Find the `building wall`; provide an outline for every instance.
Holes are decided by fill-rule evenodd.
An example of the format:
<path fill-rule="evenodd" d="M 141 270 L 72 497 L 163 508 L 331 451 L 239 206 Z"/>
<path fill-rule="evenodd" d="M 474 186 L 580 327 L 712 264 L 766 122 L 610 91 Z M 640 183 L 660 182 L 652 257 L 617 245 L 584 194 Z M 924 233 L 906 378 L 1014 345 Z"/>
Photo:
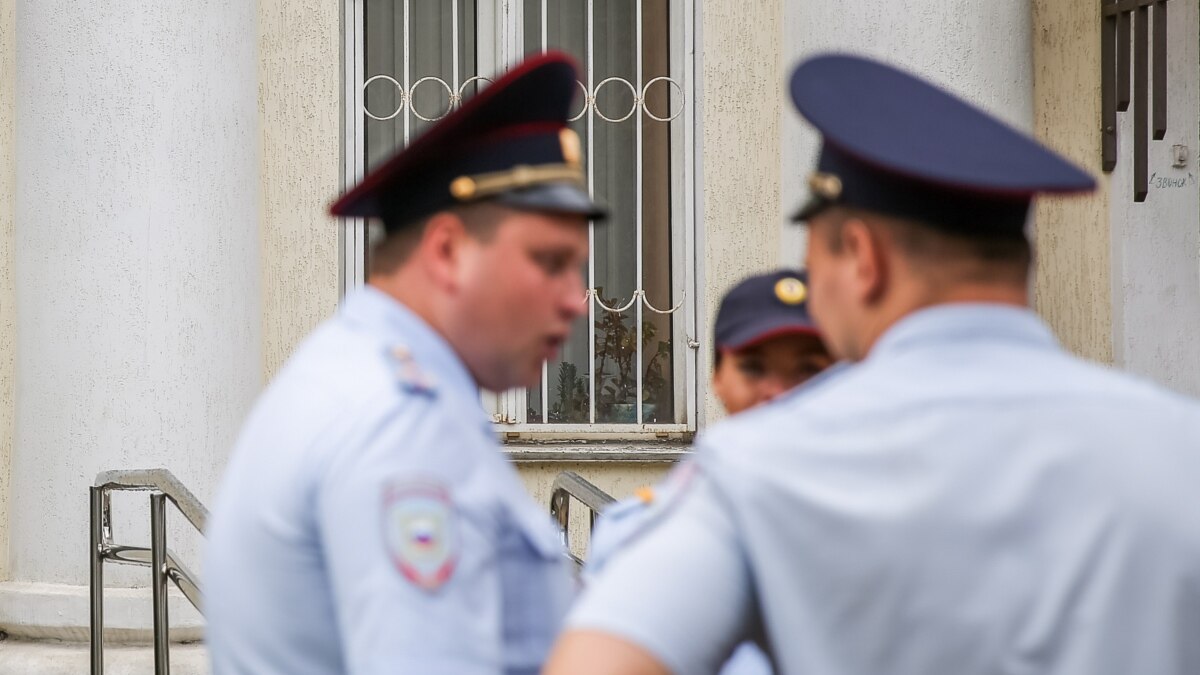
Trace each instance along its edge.
<path fill-rule="evenodd" d="M 537 503 L 548 510 L 554 479 L 563 472 L 572 471 L 589 480 L 602 490 L 618 499 L 630 498 L 640 487 L 657 484 L 672 466 L 668 463 L 630 462 L 518 462 L 517 469 L 527 489 Z M 569 539 L 573 553 L 581 557 L 586 556 L 589 534 L 589 510 L 573 500 L 570 509 Z"/>
<path fill-rule="evenodd" d="M 14 433 L 16 316 L 15 235 L 14 225 L 16 180 L 14 146 L 15 138 L 16 0 L 0 0 L 0 582 L 8 579 L 9 557 L 9 506 L 11 491 L 11 456 Z"/>
<path fill-rule="evenodd" d="M 1030 55 L 1031 23 L 1029 0 L 998 2 L 991 0 L 901 0 L 884 4 L 873 0 L 788 0 L 781 25 L 784 37 L 784 78 L 789 78 L 797 62 L 818 52 L 843 51 L 874 56 L 909 69 L 966 98 L 1021 129 L 1031 129 L 1033 113 L 1032 68 Z M 788 213 L 800 205 L 806 192 L 804 180 L 813 167 L 819 147 L 819 138 L 799 115 L 789 99 L 783 113 L 782 153 L 783 207 Z M 785 224 L 781 263 L 798 265 L 804 253 L 804 229 Z"/>
<path fill-rule="evenodd" d="M 1148 376 L 1174 389 L 1194 395 L 1200 394 L 1200 287 L 1200 178 L 1196 155 L 1200 148 L 1200 9 L 1195 2 L 1168 2 L 1168 121 L 1165 139 L 1149 143 L 1149 173 L 1153 177 L 1146 202 L 1133 201 L 1133 108 L 1118 115 L 1118 161 L 1111 178 L 1110 199 L 1112 258 L 1111 262 L 1113 309 L 1113 356 L 1116 364 L 1137 374 Z M 1172 168 L 1171 147 L 1176 144 L 1186 146 L 1191 156 L 1187 167 Z M 1097 116 L 1080 123 L 1096 125 Z"/>
<path fill-rule="evenodd" d="M 701 425 L 721 417 L 720 404 L 706 385 L 711 371 L 713 321 L 721 295 L 744 276 L 771 268 L 779 258 L 780 168 L 780 118 L 783 104 L 780 27 L 783 15 L 782 0 L 743 2 L 733 0 L 713 0 L 698 2 L 701 24 L 698 43 L 701 107 L 700 181 L 703 196 L 699 222 L 703 240 L 700 273 L 702 296 L 700 343 L 700 376 L 705 395 L 700 401 Z"/>
<path fill-rule="evenodd" d="M 1094 195 L 1040 198 L 1035 214 L 1035 243 L 1037 254 L 1035 281 L 1035 304 L 1040 314 L 1045 317 L 1066 347 L 1085 357 L 1107 363 L 1113 360 L 1111 249 L 1109 218 L 1109 177 L 1100 171 L 1100 93 L 1100 4 L 1089 0 L 1033 0 L 1035 35 L 1033 42 L 1035 131 L 1039 138 L 1097 176 L 1098 188 Z"/>
<path fill-rule="evenodd" d="M 340 3 L 317 0 L 261 0 L 258 4 L 259 94 L 258 134 L 261 140 L 261 202 L 259 212 L 262 243 L 263 344 L 263 374 L 269 380 L 300 340 L 318 323 L 332 313 L 338 301 L 339 242 L 337 221 L 328 215 L 328 206 L 341 189 L 341 81 L 342 71 Z"/>

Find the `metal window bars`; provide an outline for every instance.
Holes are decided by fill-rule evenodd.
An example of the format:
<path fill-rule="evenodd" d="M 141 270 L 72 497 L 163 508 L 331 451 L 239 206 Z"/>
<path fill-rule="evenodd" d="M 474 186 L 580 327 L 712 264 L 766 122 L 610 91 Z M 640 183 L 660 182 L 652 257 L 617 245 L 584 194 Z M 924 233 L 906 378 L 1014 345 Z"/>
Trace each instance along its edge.
<path fill-rule="evenodd" d="M 167 675 L 169 671 L 169 629 L 167 603 L 168 580 L 173 582 L 196 609 L 201 612 L 202 599 L 197 577 L 166 547 L 166 503 L 169 499 L 196 530 L 203 532 L 208 516 L 207 508 L 166 469 L 109 471 L 98 474 L 90 491 L 90 647 L 92 675 L 103 675 L 104 623 L 103 609 L 104 593 L 103 573 L 105 562 L 151 567 L 154 661 L 156 675 Z M 115 544 L 113 538 L 111 508 L 112 491 L 149 491 L 151 544 L 149 548 Z"/>
<path fill-rule="evenodd" d="M 651 27 L 643 26 L 643 0 L 630 3 L 634 23 L 632 77 L 597 77 L 597 59 L 601 57 L 596 12 L 607 6 L 596 0 L 581 0 L 568 6 L 581 13 L 584 34 L 581 106 L 570 121 L 586 124 L 588 189 L 595 193 L 596 129 L 601 125 L 633 124 L 634 242 L 633 279 L 637 280 L 626 302 L 606 303 L 597 286 L 595 229 L 589 226 L 588 288 L 582 301 L 588 305 L 586 409 L 578 422 L 557 421 L 550 418 L 551 364 L 543 365 L 537 419 L 530 414 L 525 390 L 508 392 L 498 397 L 496 420 L 515 432 L 588 433 L 602 428 L 620 432 L 689 432 L 695 429 L 695 354 L 696 315 L 685 299 L 694 296 L 693 214 L 692 128 L 692 36 L 685 19 L 693 13 L 692 0 L 668 0 L 663 21 Z M 409 141 L 413 119 L 430 123 L 450 113 L 474 87 L 493 81 L 480 73 L 499 71 L 519 60 L 527 50 L 544 51 L 552 46 L 546 0 L 505 3 L 500 9 L 487 3 L 472 5 L 477 13 L 475 36 L 459 35 L 467 26 L 460 18 L 459 0 L 450 1 L 449 32 L 440 39 L 450 42 L 451 71 L 433 75 L 412 72 L 415 55 L 412 35 L 423 28 L 415 24 L 411 0 L 396 0 L 391 23 L 402 33 L 393 43 L 402 47 L 396 74 L 366 73 L 365 13 L 361 2 L 348 3 L 348 58 L 347 180 L 358 181 L 364 173 L 370 124 L 398 124 L 397 140 Z M 677 318 L 671 319 L 671 349 L 666 355 L 669 364 L 673 412 L 657 422 L 646 418 L 647 388 L 643 339 L 634 338 L 634 395 L 631 419 L 626 422 L 601 419 L 596 406 L 606 373 L 597 369 L 597 322 L 602 314 L 632 314 L 634 336 L 643 336 L 643 325 L 655 315 L 670 317 L 683 309 Z M 667 285 L 667 303 L 652 301 L 645 274 L 655 264 L 644 260 L 645 196 L 644 123 L 667 124 L 669 129 L 669 232 L 665 254 L 674 261 Z M 352 221 L 343 242 L 348 269 L 343 272 L 345 290 L 362 282 L 361 251 L 367 240 L 361 221 Z M 666 74 L 650 77 L 643 63 L 643 46 L 657 42 L 669 45 Z M 375 111 L 368 106 L 367 89 L 375 86 L 395 90 L 389 108 Z M 610 110 L 599 104 L 601 93 L 625 89 L 631 101 L 628 109 Z M 416 109 L 417 90 L 443 91 L 443 104 L 435 111 Z M 460 63 L 460 45 L 465 38 L 476 40 L 475 66 Z M 525 12 L 537 12 L 536 21 L 525 22 Z M 665 110 L 650 104 L 656 99 L 665 102 Z"/>

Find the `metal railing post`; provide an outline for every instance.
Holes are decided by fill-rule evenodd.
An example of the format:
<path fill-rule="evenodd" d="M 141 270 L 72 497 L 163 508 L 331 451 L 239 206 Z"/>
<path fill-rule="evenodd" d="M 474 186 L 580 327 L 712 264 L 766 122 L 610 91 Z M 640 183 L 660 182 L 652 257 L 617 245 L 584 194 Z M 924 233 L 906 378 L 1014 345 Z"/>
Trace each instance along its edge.
<path fill-rule="evenodd" d="M 103 550 L 104 489 L 100 487 L 90 487 L 90 544 L 89 555 L 90 577 L 90 649 L 91 675 L 103 675 L 104 668 L 103 661 Z"/>
<path fill-rule="evenodd" d="M 166 539 L 166 495 L 156 492 L 150 495 L 151 525 L 151 557 L 152 579 L 153 624 L 154 658 L 156 675 L 169 675 L 169 640 L 167 594 L 168 586 Z"/>
<path fill-rule="evenodd" d="M 558 524 L 565 553 L 577 566 L 582 567 L 584 560 L 572 552 L 569 530 L 570 526 L 570 502 L 573 497 L 589 509 L 589 531 L 594 528 L 598 517 L 615 499 L 575 473 L 570 471 L 560 473 L 553 482 L 550 503 L 550 512 L 552 517 Z"/>

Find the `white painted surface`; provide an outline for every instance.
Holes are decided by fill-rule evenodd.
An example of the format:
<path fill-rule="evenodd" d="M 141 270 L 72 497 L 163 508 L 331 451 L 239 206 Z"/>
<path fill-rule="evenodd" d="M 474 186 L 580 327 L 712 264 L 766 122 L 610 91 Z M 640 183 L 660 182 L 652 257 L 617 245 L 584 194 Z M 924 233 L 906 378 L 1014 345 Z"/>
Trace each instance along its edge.
<path fill-rule="evenodd" d="M 88 642 L 90 634 L 89 593 L 87 586 L 39 583 L 0 582 L 0 624 L 11 638 L 35 640 L 48 639 Z M 106 643 L 150 643 L 152 634 L 152 611 L 151 590 L 147 588 L 111 588 L 106 590 L 104 606 Z M 196 641 L 202 638 L 204 620 L 176 588 L 171 587 L 168 594 L 168 615 L 172 641 Z"/>
<path fill-rule="evenodd" d="M 0 675 L 84 675 L 89 672 L 89 656 L 88 645 L 79 643 L 67 644 L 52 642 L 29 642 L 10 640 L 0 642 Z M 143 675 L 154 672 L 153 649 L 148 646 L 116 646 L 107 648 L 105 652 L 105 675 Z M 170 650 L 170 665 L 172 675 L 206 675 L 210 672 L 206 648 L 199 644 L 173 645 Z"/>
<path fill-rule="evenodd" d="M 1133 201 L 1133 107 L 1118 116 L 1118 165 L 1111 178 L 1113 319 L 1114 359 L 1117 365 L 1158 380 L 1175 389 L 1200 396 L 1200 190 L 1200 170 L 1195 157 L 1200 148 L 1200 56 L 1197 36 L 1200 32 L 1200 13 L 1195 2 L 1168 3 L 1168 122 L 1166 138 L 1149 143 L 1149 172 L 1154 176 L 1147 200 L 1140 204 Z M 1171 148 L 1178 143 L 1192 150 L 1187 168 L 1172 168 Z"/>
<path fill-rule="evenodd" d="M 16 314 L 15 310 L 14 229 L 15 156 L 13 146 L 15 138 L 14 112 L 15 106 L 15 0 L 0 0 L 0 582 L 8 577 L 8 546 L 10 487 L 10 464 L 14 425 Z"/>
<path fill-rule="evenodd" d="M 870 55 L 911 70 L 970 100 L 1019 128 L 1029 130 L 1033 122 L 1031 19 L 1030 0 L 940 0 L 900 0 L 884 3 L 873 0 L 785 0 L 783 30 L 784 86 L 793 69 L 802 59 L 819 52 L 835 51 Z M 784 107 L 782 130 L 782 207 L 787 216 L 799 206 L 805 195 L 804 181 L 814 165 L 820 138 L 797 113 L 789 98 Z M 784 225 L 781 263 L 797 265 L 804 253 L 803 228 Z"/>
<path fill-rule="evenodd" d="M 25 0 L 17 3 L 16 146 L 15 234 L 18 308 L 16 431 L 12 461 L 11 578 L 20 583 L 87 585 L 87 487 L 99 470 L 167 466 L 202 499 L 209 499 L 237 430 L 262 380 L 258 208 L 256 4 L 240 2 L 79 3 L 67 0 Z M 121 509 L 116 525 L 124 543 L 145 543 L 148 517 L 144 495 Z M 145 569 L 117 568 L 107 574 L 113 586 L 144 584 Z M 171 544 L 186 562 L 198 561 L 198 535 Z"/>

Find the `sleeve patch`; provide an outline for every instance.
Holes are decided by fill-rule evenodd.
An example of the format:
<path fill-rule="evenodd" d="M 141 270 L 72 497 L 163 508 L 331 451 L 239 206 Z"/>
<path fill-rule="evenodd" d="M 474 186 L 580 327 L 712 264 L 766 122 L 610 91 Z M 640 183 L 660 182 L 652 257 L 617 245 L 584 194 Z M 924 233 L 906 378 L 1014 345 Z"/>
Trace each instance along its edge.
<path fill-rule="evenodd" d="M 460 544 L 456 511 L 447 489 L 437 483 L 394 483 L 385 488 L 383 498 L 383 533 L 385 545 L 393 564 L 406 580 L 425 591 L 433 592 L 439 589 L 452 577 L 458 558 Z"/>

